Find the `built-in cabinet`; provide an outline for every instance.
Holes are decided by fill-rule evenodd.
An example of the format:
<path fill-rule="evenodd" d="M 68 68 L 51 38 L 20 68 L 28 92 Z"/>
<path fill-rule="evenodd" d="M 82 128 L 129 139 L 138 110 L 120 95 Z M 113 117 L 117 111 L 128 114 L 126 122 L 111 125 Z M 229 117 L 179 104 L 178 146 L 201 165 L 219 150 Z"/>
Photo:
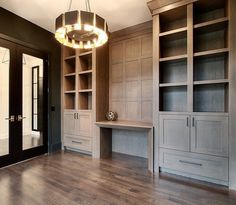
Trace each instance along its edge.
<path fill-rule="evenodd" d="M 229 147 L 229 105 L 230 99 L 229 92 L 230 84 L 229 75 L 230 71 L 229 60 L 230 56 L 229 37 L 229 2 L 224 0 L 211 1 L 209 0 L 200 0 L 198 1 L 184 1 L 174 2 L 171 7 L 169 6 L 153 9 L 157 4 L 153 0 L 149 5 L 153 14 L 153 66 L 154 86 L 153 93 L 154 99 L 153 106 L 155 133 L 157 139 L 156 146 L 160 148 L 156 150 L 155 166 L 156 171 L 160 170 L 221 184 L 227 185 L 229 180 L 228 175 Z"/>
<path fill-rule="evenodd" d="M 62 121 L 63 133 L 63 147 L 74 150 L 84 152 L 89 154 L 93 154 L 93 144 L 96 140 L 94 139 L 96 131 L 94 123 L 99 120 L 104 120 L 106 112 L 108 111 L 109 78 L 108 73 L 109 73 L 108 62 L 108 46 L 107 44 L 102 47 L 96 49 L 84 50 L 74 49 L 66 47 L 62 47 L 62 63 L 63 67 L 62 72 L 62 100 L 63 106 L 62 111 L 63 123 Z"/>
<path fill-rule="evenodd" d="M 219 156 L 228 156 L 228 117 L 224 116 L 192 115 L 173 115 L 169 114 L 165 115 L 160 114 L 160 147 L 173 149 L 181 151 L 190 151 L 194 153 L 199 153 L 212 155 Z"/>

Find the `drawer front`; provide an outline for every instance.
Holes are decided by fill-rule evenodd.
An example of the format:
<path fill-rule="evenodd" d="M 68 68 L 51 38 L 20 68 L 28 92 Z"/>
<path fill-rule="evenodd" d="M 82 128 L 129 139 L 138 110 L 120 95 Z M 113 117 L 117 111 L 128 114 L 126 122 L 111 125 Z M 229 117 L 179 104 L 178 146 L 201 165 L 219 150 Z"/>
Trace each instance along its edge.
<path fill-rule="evenodd" d="M 77 137 L 73 136 L 65 136 L 64 141 L 64 146 L 73 148 L 89 152 L 93 151 L 92 150 L 92 140 L 90 138 L 75 136 Z"/>
<path fill-rule="evenodd" d="M 215 179 L 217 180 L 228 181 L 228 159 L 226 158 L 220 157 L 208 156 L 200 154 L 189 153 L 185 152 L 171 150 L 165 149 L 161 149 L 160 152 L 160 165 L 161 167 L 187 173 L 204 177 Z"/>

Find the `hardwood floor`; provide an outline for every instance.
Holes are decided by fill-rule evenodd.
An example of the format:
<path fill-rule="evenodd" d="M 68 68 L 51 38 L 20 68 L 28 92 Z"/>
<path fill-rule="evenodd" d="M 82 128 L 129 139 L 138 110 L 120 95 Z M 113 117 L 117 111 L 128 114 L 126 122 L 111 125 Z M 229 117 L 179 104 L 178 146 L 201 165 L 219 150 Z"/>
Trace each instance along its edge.
<path fill-rule="evenodd" d="M 37 147 L 43 145 L 43 136 L 41 135 L 42 136 L 36 135 L 37 136 L 33 135 L 24 135 L 23 138 L 23 150 L 29 149 L 30 148 Z M 9 138 L 5 138 L 7 139 L 0 139 L 0 156 L 3 156 L 9 154 Z"/>
<path fill-rule="evenodd" d="M 43 156 L 9 167 L 0 170 L 0 205 L 95 205 L 108 204 L 113 205 L 117 204 L 124 205 L 138 204 L 143 205 L 175 205 L 179 204 L 184 205 L 236 205 L 236 192 L 230 192 L 223 187 L 214 186 L 177 177 L 166 175 L 161 175 L 161 177 L 153 176 L 147 171 L 147 160 L 142 158 L 133 157 L 119 154 L 113 154 L 113 158 L 100 160 L 76 153 L 66 151 L 53 154 L 49 156 Z"/>

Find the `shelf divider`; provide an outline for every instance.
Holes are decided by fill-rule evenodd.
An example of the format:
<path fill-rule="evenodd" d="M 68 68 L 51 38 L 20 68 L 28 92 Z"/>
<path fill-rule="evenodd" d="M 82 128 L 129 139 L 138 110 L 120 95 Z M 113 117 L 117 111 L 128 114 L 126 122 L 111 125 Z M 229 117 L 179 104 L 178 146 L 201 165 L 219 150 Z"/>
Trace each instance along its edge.
<path fill-rule="evenodd" d="M 165 32 L 160 33 L 159 36 L 160 37 L 161 37 L 174 34 L 182 32 L 187 31 L 187 27 L 183 27 L 183 28 L 176 29 Z"/>
<path fill-rule="evenodd" d="M 78 91 L 80 92 L 78 93 L 88 93 L 92 92 L 92 89 L 83 89 Z"/>
<path fill-rule="evenodd" d="M 170 61 L 183 59 L 187 58 L 187 54 L 183 54 L 185 55 L 170 56 L 172 57 L 159 58 L 161 59 L 159 61 L 161 62 Z"/>
<path fill-rule="evenodd" d="M 209 21 L 197 24 L 194 25 L 194 29 L 202 28 L 203 27 L 210 26 L 216 24 L 224 23 L 228 22 L 229 18 L 228 20 L 228 17 L 225 17 L 221 18 L 214 20 Z"/>
<path fill-rule="evenodd" d="M 221 48 L 223 49 L 218 49 L 205 51 L 199 52 L 194 53 L 194 57 L 202 56 L 211 55 L 223 53 L 225 53 L 229 52 L 229 49 L 227 48 Z"/>
<path fill-rule="evenodd" d="M 183 86 L 187 86 L 187 83 L 185 82 L 180 82 L 178 83 L 163 83 L 159 84 L 159 87 L 172 87 Z"/>
<path fill-rule="evenodd" d="M 224 84 L 229 83 L 229 80 L 227 79 L 218 79 L 216 80 L 208 80 L 198 81 L 194 81 L 194 85 L 200 85 L 215 84 Z"/>

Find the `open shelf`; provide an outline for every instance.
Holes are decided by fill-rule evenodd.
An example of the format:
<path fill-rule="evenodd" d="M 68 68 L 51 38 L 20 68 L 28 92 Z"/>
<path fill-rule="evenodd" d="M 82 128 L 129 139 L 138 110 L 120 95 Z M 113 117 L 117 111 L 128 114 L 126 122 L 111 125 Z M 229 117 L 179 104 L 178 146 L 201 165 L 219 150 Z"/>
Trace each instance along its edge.
<path fill-rule="evenodd" d="M 159 80 L 161 84 L 171 83 L 175 83 L 186 82 L 187 80 L 187 59 L 178 59 L 180 60 L 176 60 L 163 62 L 160 63 L 160 75 Z"/>
<path fill-rule="evenodd" d="M 80 110 L 92 110 L 92 92 L 79 92 L 79 102 L 78 100 L 79 105 L 78 106 Z"/>
<path fill-rule="evenodd" d="M 222 84 L 227 83 L 230 81 L 226 79 L 219 79 L 217 80 L 208 80 L 198 81 L 194 81 L 194 85 L 201 85 L 216 84 Z"/>
<path fill-rule="evenodd" d="M 226 24 L 228 24 L 229 19 L 226 17 L 222 17 L 224 18 L 221 18 L 214 20 L 201 23 L 194 25 L 194 29 L 205 29 L 203 28 L 210 30 L 210 29 L 215 30 L 216 30 L 217 26 L 218 28 L 222 28 L 226 26 Z"/>
<path fill-rule="evenodd" d="M 160 57 L 163 58 L 172 57 L 182 55 L 186 55 L 187 53 L 187 33 L 186 31 L 182 31 L 184 32 L 174 33 L 174 34 L 161 37 L 160 38 Z"/>
<path fill-rule="evenodd" d="M 224 48 L 220 49 L 216 49 L 207 51 L 199 52 L 194 53 L 194 57 L 207 56 L 218 54 L 227 53 L 229 52 L 229 49 L 227 48 Z"/>
<path fill-rule="evenodd" d="M 92 50 L 88 50 L 90 51 L 85 51 L 80 53 L 79 55 L 80 57 L 88 55 L 92 55 Z"/>
<path fill-rule="evenodd" d="M 187 86 L 176 86 L 172 87 L 166 87 L 160 88 L 160 97 L 159 101 L 160 105 L 159 109 L 160 111 L 179 112 L 186 112 L 187 110 Z"/>
<path fill-rule="evenodd" d="M 78 91 L 80 92 L 78 93 L 88 93 L 92 92 L 92 89 L 83 89 Z"/>
<path fill-rule="evenodd" d="M 64 56 L 64 60 L 72 58 L 75 58 L 76 54 L 76 50 L 72 48 L 67 47 L 63 50 Z"/>
<path fill-rule="evenodd" d="M 185 6 L 183 6 L 176 9 L 173 9 L 160 14 L 160 29 L 161 33 L 163 32 L 167 32 L 173 30 L 185 27 L 187 26 L 187 7 Z"/>
<path fill-rule="evenodd" d="M 226 83 L 220 83 L 218 84 L 210 84 L 194 85 L 194 96 L 193 111 L 196 112 L 228 112 L 228 84 Z"/>
<path fill-rule="evenodd" d="M 75 99 L 76 93 L 72 92 L 74 93 L 65 93 L 64 96 L 64 109 L 75 109 Z"/>
<path fill-rule="evenodd" d="M 64 91 L 71 91 L 75 90 L 75 75 L 68 75 L 70 76 L 65 76 L 64 79 Z"/>
<path fill-rule="evenodd" d="M 76 70 L 75 66 L 76 68 L 76 63 L 74 62 L 76 62 L 75 58 L 69 58 L 65 60 L 64 61 L 64 75 L 75 73 L 75 68 Z"/>
<path fill-rule="evenodd" d="M 71 90 L 69 91 L 64 91 L 65 94 L 72 94 L 77 92 L 75 90 Z"/>
<path fill-rule="evenodd" d="M 221 53 L 217 53 L 210 55 L 201 56 L 197 57 L 194 58 L 194 81 L 205 81 L 214 80 L 212 81 L 219 80 L 224 80 L 228 79 L 228 53 L 223 53 L 225 52 Z"/>
<path fill-rule="evenodd" d="M 76 57 L 76 55 L 72 55 L 72 56 L 65 57 L 64 61 L 65 60 L 68 61 L 73 60 L 74 61 Z"/>
<path fill-rule="evenodd" d="M 204 1 L 200 0 L 200 1 L 195 2 L 194 7 L 194 24 L 197 24 L 209 21 L 215 20 L 221 18 L 227 17 L 227 1 L 223 0 Z"/>
<path fill-rule="evenodd" d="M 92 74 L 92 70 L 85 70 L 87 71 L 83 71 L 79 72 L 79 75 L 87 75 Z"/>
<path fill-rule="evenodd" d="M 159 62 L 160 60 L 160 62 L 164 62 L 178 60 L 183 59 L 187 59 L 187 55 L 186 54 L 184 55 L 178 55 L 170 57 L 160 58 Z"/>
<path fill-rule="evenodd" d="M 76 76 L 75 75 L 77 74 L 75 73 L 68 73 L 70 74 L 65 74 L 64 77 Z"/>
<path fill-rule="evenodd" d="M 92 70 L 92 53 L 91 51 L 89 52 L 83 53 L 79 55 L 79 72 L 87 71 L 88 70 Z"/>
<path fill-rule="evenodd" d="M 179 83 L 163 83 L 158 86 L 161 87 L 174 87 L 181 86 L 185 86 L 188 84 L 185 82 L 181 82 Z"/>
<path fill-rule="evenodd" d="M 224 23 L 218 24 L 213 24 L 209 26 L 203 27 L 199 27 L 199 28 L 194 30 L 194 53 L 199 52 L 213 50 L 227 48 L 228 46 L 227 42 L 228 34 L 228 28 L 227 24 L 223 22 Z"/>
<path fill-rule="evenodd" d="M 92 75 L 79 75 L 79 90 L 90 89 L 92 89 Z"/>
<path fill-rule="evenodd" d="M 82 55 L 80 56 L 85 55 L 89 53 L 92 53 L 92 49 L 79 49 L 79 55 Z"/>
<path fill-rule="evenodd" d="M 176 34 L 186 32 L 187 31 L 187 27 L 182 27 L 184 28 L 181 28 L 169 31 L 165 32 L 159 34 L 159 37 L 163 37 Z"/>

